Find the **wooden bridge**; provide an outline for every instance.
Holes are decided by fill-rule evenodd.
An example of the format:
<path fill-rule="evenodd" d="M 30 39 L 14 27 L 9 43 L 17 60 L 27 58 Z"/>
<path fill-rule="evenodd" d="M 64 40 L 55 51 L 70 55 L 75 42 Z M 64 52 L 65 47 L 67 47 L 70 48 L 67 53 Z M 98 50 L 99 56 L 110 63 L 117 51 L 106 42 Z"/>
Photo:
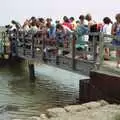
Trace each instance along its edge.
<path fill-rule="evenodd" d="M 85 49 L 81 50 L 76 49 L 75 44 L 76 46 L 76 34 L 75 32 L 70 34 L 69 37 L 65 37 L 63 42 L 61 43 L 53 39 L 48 38 L 46 32 L 47 31 L 39 31 L 35 33 L 33 31 L 29 32 L 19 31 L 13 31 L 11 32 L 6 34 L 5 32 L 1 33 L 1 45 L 2 43 L 1 50 L 1 54 L 2 52 L 6 55 L 8 55 L 11 57 L 16 56 L 14 57 L 19 57 L 23 59 L 28 60 L 31 64 L 35 61 L 37 61 L 50 65 L 60 68 L 83 74 L 89 75 L 90 70 L 102 70 L 111 72 L 118 71 L 114 73 L 120 73 L 118 69 L 115 66 L 116 62 L 115 60 L 116 58 L 114 54 L 116 49 L 116 47 L 112 45 L 111 41 L 105 41 L 105 38 L 109 38 L 113 39 L 114 38 L 119 40 L 119 38 L 114 36 L 104 35 L 104 34 L 100 32 L 94 33 L 89 33 L 88 36 L 92 36 L 92 40 L 90 41 L 86 41 L 85 45 Z M 109 47 L 111 50 L 111 57 L 109 61 L 104 61 L 104 47 Z M 3 47 L 3 52 L 2 49 L 2 45 Z M 113 71 L 113 67 L 114 65 L 114 69 Z"/>

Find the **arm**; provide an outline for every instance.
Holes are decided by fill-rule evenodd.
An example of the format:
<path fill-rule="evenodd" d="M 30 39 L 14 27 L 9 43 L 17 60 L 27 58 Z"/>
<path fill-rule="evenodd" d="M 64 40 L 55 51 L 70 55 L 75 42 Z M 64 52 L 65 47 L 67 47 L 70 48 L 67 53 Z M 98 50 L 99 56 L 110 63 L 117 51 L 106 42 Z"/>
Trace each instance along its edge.
<path fill-rule="evenodd" d="M 111 34 L 114 35 L 116 35 L 116 31 L 117 25 L 115 22 L 112 26 Z"/>

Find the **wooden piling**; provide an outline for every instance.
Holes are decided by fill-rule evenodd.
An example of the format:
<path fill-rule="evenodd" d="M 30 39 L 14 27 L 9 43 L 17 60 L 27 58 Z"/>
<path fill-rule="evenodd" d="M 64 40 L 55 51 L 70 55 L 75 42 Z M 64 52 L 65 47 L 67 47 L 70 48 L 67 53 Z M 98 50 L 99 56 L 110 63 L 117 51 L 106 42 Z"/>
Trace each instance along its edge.
<path fill-rule="evenodd" d="M 36 57 L 35 56 L 35 44 L 34 46 L 35 39 L 34 41 L 35 38 L 33 33 L 32 38 L 32 58 Z"/>
<path fill-rule="evenodd" d="M 42 46 L 42 60 L 45 61 L 46 61 L 45 56 L 45 47 L 46 35 L 47 34 L 43 33 L 43 37 Z"/>
<path fill-rule="evenodd" d="M 26 54 L 26 50 L 25 37 L 25 33 L 23 33 L 23 53 L 24 57 Z"/>
<path fill-rule="evenodd" d="M 35 82 L 35 75 L 34 64 L 28 64 L 29 72 L 29 78 L 31 82 Z"/>
<path fill-rule="evenodd" d="M 6 43 L 5 38 L 5 32 L 2 32 L 2 36 L 4 47 L 4 54 L 6 54 L 6 48 L 5 41 Z"/>
<path fill-rule="evenodd" d="M 73 34 L 72 47 L 72 69 L 75 70 L 76 69 L 75 60 L 75 44 L 76 38 L 75 34 Z"/>
<path fill-rule="evenodd" d="M 59 65 L 60 61 L 59 63 L 59 56 L 57 54 L 56 59 L 56 65 Z"/>

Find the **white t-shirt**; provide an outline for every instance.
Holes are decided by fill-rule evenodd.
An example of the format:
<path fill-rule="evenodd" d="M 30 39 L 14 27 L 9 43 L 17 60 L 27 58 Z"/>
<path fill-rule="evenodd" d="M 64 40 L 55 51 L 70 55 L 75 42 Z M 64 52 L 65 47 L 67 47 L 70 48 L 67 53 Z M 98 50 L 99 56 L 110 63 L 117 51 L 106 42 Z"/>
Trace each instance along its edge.
<path fill-rule="evenodd" d="M 113 24 L 106 24 L 103 26 L 103 30 L 102 31 L 104 34 L 111 35 L 112 25 Z M 112 40 L 112 38 L 108 37 L 104 37 L 104 41 L 107 42 L 111 42 Z"/>
<path fill-rule="evenodd" d="M 103 27 L 103 33 L 110 35 L 111 35 L 112 24 L 105 24 Z"/>
<path fill-rule="evenodd" d="M 28 31 L 30 30 L 29 26 L 27 25 L 25 26 L 24 26 L 23 30 Z"/>

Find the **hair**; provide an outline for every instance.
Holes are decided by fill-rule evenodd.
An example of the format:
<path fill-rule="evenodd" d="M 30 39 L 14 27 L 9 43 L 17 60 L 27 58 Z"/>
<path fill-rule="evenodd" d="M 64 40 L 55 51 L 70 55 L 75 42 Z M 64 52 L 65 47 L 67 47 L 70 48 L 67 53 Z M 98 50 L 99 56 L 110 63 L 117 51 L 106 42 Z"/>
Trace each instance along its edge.
<path fill-rule="evenodd" d="M 117 13 L 115 17 L 117 21 L 119 18 L 120 20 L 120 13 L 119 13 L 118 14 Z"/>
<path fill-rule="evenodd" d="M 90 20 L 92 19 L 91 14 L 87 14 L 85 17 L 85 19 L 89 21 Z"/>
<path fill-rule="evenodd" d="M 112 23 L 111 19 L 109 17 L 105 17 L 103 20 L 104 23 L 107 24 Z"/>
<path fill-rule="evenodd" d="M 79 17 L 80 21 L 81 19 L 84 20 L 85 19 L 84 15 L 80 15 Z"/>
<path fill-rule="evenodd" d="M 63 19 L 65 22 L 69 22 L 69 20 L 67 16 L 64 16 Z"/>
<path fill-rule="evenodd" d="M 58 20 L 55 21 L 56 24 L 60 24 L 60 21 Z"/>
<path fill-rule="evenodd" d="M 47 18 L 46 20 L 48 23 L 52 22 L 52 19 L 51 18 Z"/>
<path fill-rule="evenodd" d="M 79 19 L 78 21 L 77 19 L 76 23 L 80 23 Z"/>
<path fill-rule="evenodd" d="M 63 29 L 63 26 L 61 24 L 57 24 L 56 27 L 56 29 Z"/>
<path fill-rule="evenodd" d="M 74 17 L 70 17 L 70 20 L 75 20 Z"/>
<path fill-rule="evenodd" d="M 34 22 L 31 22 L 31 26 L 36 26 L 36 21 L 32 21 Z"/>
<path fill-rule="evenodd" d="M 38 18 L 39 20 L 39 22 L 44 23 L 44 19 L 42 18 Z"/>
<path fill-rule="evenodd" d="M 32 16 L 31 19 L 32 20 L 36 20 L 36 17 Z"/>

